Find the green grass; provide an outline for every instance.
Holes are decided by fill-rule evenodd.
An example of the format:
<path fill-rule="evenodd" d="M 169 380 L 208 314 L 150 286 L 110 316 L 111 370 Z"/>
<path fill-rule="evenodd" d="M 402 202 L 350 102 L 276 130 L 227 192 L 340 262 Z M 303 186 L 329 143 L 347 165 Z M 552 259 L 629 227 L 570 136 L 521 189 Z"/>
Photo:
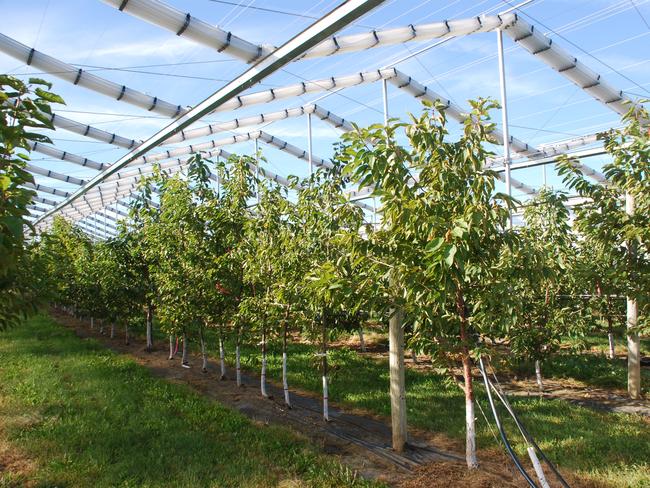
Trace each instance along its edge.
<path fill-rule="evenodd" d="M 625 343 L 625 338 L 617 336 L 615 341 L 617 357 L 613 360 L 607 359 L 608 341 L 606 336 L 588 336 L 578 341 L 567 341 L 566 348 L 542 364 L 542 372 L 544 377 L 549 378 L 578 380 L 590 386 L 608 388 L 627 389 L 627 361 L 624 356 L 626 352 Z M 532 377 L 534 373 L 534 362 L 516 362 L 512 360 L 507 360 L 507 368 L 514 374 Z M 642 368 L 642 390 L 646 395 L 650 390 L 650 370 Z M 650 339 L 641 339 L 641 356 L 650 355 Z M 586 348 L 586 352 L 579 352 L 581 348 Z"/>
<path fill-rule="evenodd" d="M 129 358 L 112 353 L 93 340 L 82 340 L 47 317 L 35 317 L 20 327 L 0 335 L 0 430 L 0 447 L 34 460 L 34 468 L 21 473 L 0 470 L 0 486 L 81 487 L 130 487 L 183 486 L 244 487 L 275 486 L 286 480 L 294 480 L 302 486 L 375 486 L 360 479 L 333 459 L 320 456 L 306 441 L 285 429 L 254 424 L 245 417 L 182 386 L 155 379 L 142 367 Z"/>
<path fill-rule="evenodd" d="M 559 400 L 520 398 L 510 399 L 513 406 L 547 455 L 562 468 L 571 470 L 582 476 L 607 482 L 616 487 L 650 487 L 650 422 L 637 416 L 594 411 Z M 386 416 L 390 415 L 388 388 L 389 383 L 387 362 L 362 357 L 354 351 L 343 348 L 332 350 L 329 357 L 332 369 L 330 391 L 330 399 L 335 402 Z M 461 390 L 440 375 L 408 370 L 407 375 L 407 404 L 409 425 L 445 434 L 454 439 L 464 440 L 464 398 Z M 320 394 L 321 386 L 314 346 L 293 343 L 289 349 L 289 385 Z M 478 442 L 480 447 L 492 447 L 498 445 L 478 410 Z M 277 382 L 281 377 L 281 356 L 275 346 L 269 359 L 269 376 Z M 259 371 L 259 352 L 247 348 L 244 363 L 249 368 Z M 511 438 L 516 442 L 518 452 L 525 456 L 524 448 L 513 425 L 506 421 Z M 477 399 L 486 410 L 487 402 L 482 390 L 478 385 Z"/>

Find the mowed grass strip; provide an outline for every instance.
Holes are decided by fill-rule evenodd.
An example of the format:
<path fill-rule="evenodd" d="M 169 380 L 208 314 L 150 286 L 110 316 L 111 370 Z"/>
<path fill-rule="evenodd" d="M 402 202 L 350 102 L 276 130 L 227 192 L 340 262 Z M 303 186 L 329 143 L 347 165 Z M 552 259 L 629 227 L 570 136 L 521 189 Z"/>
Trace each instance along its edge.
<path fill-rule="evenodd" d="M 509 400 L 546 455 L 563 469 L 571 471 L 580 477 L 600 483 L 604 486 L 646 488 L 650 486 L 650 419 L 639 416 L 596 411 L 561 400 L 541 399 L 534 395 L 528 397 L 514 397 Z M 365 357 L 348 348 L 337 348 L 329 351 L 331 382 L 329 392 L 330 400 L 349 407 L 358 408 L 387 417 L 390 413 L 389 386 L 389 371 L 387 361 Z M 406 369 L 408 422 L 410 426 L 444 434 L 458 441 L 461 449 L 465 433 L 464 393 L 443 374 L 427 373 Z M 288 359 L 289 386 L 320 394 L 322 387 L 318 367 L 317 347 L 305 344 L 290 344 Z M 477 408 L 477 432 L 479 449 L 501 446 L 494 438 L 495 426 L 490 430 L 481 413 Z M 280 345 L 273 343 L 268 363 L 268 379 L 281 383 L 281 362 Z M 520 456 L 527 457 L 524 445 L 516 427 L 504 410 L 500 408 L 500 415 Z M 258 350 L 246 346 L 242 360 L 247 369 L 259 372 L 260 362 Z M 481 383 L 477 381 L 477 399 L 492 422 L 487 400 Z M 593 358 L 608 363 L 607 358 Z M 618 377 L 625 372 L 616 371 Z"/>
<path fill-rule="evenodd" d="M 153 378 L 146 370 L 127 357 L 114 354 L 93 340 L 82 340 L 48 317 L 38 316 L 27 321 L 19 328 L 0 334 L 0 430 L 4 445 L 0 451 L 0 486 L 139 487 L 173 486 L 178 487 L 259 487 L 274 486 L 361 487 L 377 485 L 357 477 L 333 458 L 320 455 L 303 439 L 284 428 L 256 425 L 242 415 L 205 398 L 185 387 Z M 14 459 L 24 457 L 23 462 L 7 462 L 8 456 Z"/>

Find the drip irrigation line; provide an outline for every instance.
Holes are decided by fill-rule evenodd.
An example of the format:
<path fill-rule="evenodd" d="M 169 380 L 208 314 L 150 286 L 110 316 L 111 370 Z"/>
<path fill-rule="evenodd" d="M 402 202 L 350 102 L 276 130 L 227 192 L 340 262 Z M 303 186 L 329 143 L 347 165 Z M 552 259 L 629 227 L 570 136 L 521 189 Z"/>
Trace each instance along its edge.
<path fill-rule="evenodd" d="M 531 488 L 539 488 L 539 487 L 530 476 L 525 469 L 511 446 L 502 425 L 495 405 L 491 393 L 489 380 L 485 371 L 482 356 L 479 359 L 479 368 L 483 377 L 490 406 L 494 417 L 495 423 L 499 431 L 508 453 L 517 468 Z"/>
<path fill-rule="evenodd" d="M 499 399 L 510 414 L 525 439 L 537 452 L 542 459 L 546 463 L 556 476 L 561 485 L 565 488 L 570 488 L 570 487 L 557 468 L 546 456 L 519 418 L 510 404 L 505 393 L 502 389 L 494 371 L 494 367 L 492 373 L 499 388 L 496 388 L 489 379 L 487 380 L 490 385 Z"/>

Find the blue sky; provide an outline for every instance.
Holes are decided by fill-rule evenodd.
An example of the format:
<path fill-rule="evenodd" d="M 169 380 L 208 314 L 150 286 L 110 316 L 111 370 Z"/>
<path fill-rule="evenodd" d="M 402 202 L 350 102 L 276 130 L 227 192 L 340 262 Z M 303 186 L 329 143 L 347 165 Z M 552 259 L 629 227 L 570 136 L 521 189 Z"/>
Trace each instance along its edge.
<path fill-rule="evenodd" d="M 177 104 L 194 105 L 247 68 L 244 63 L 191 42 L 121 12 L 97 0 L 0 0 L 3 18 L 0 32 L 70 64 L 119 69 L 99 69 L 93 73 Z M 544 32 L 611 83 L 632 96 L 650 96 L 650 12 L 649 0 L 536 0 L 524 8 L 524 18 Z M 540 144 L 586 134 L 619 125 L 619 117 L 505 37 L 511 134 L 529 143 Z M 398 65 L 399 69 L 465 107 L 468 99 L 499 96 L 495 33 L 482 33 L 454 40 Z M 279 45 L 313 22 L 308 18 L 256 10 L 245 6 L 269 8 L 319 17 L 336 6 L 340 1 L 235 0 L 236 7 L 208 0 L 167 0 L 169 4 L 253 42 Z M 57 111 L 66 116 L 130 138 L 147 138 L 170 120 L 72 85 L 45 74 L 68 104 Z M 342 32 L 350 33 L 473 16 L 483 13 L 497 13 L 510 7 L 504 0 L 467 1 L 390 0 Z M 292 63 L 250 91 L 287 85 L 305 79 L 319 79 L 374 69 L 429 44 L 424 42 Z M 382 121 L 381 84 L 370 84 L 336 93 L 319 102 L 324 108 L 362 125 Z M 58 148 L 109 164 L 118 159 L 126 150 L 84 139 L 70 132 L 58 131 L 52 136 Z M 256 106 L 234 112 L 215 113 L 203 121 L 222 121 L 305 104 L 319 95 Z M 282 175 L 307 173 L 307 164 L 272 148 L 262 147 L 270 170 Z M 305 118 L 276 122 L 264 130 L 307 149 Z M 340 133 L 321 121 L 314 120 L 314 154 L 328 158 Z M 389 89 L 390 116 L 406 118 L 409 112 L 418 113 L 420 103 L 394 88 Z M 93 175 L 90 170 L 33 153 L 35 164 L 81 177 Z M 23 76 L 37 71 L 0 52 L 0 72 Z M 541 185 L 542 169 L 518 170 L 514 176 L 534 186 Z M 223 148 L 231 152 L 252 152 L 252 143 Z M 38 182 L 64 189 L 75 188 L 40 176 Z M 596 169 L 606 160 L 602 156 L 587 161 Z M 494 121 L 500 122 L 500 111 L 493 112 Z M 559 186 L 559 181 L 549 173 L 549 181 Z"/>

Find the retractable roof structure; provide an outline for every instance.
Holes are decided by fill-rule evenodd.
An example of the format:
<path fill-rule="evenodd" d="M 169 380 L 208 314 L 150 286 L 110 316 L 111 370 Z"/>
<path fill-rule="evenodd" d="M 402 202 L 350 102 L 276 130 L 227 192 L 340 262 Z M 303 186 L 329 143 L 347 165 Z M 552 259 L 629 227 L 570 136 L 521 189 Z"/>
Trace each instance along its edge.
<path fill-rule="evenodd" d="M 331 147 L 341 132 L 354 130 L 356 118 L 366 120 L 365 113 L 380 112 L 384 120 L 390 117 L 406 118 L 406 111 L 391 103 L 393 97 L 402 96 L 406 106 L 424 100 L 441 102 L 449 119 L 462 124 L 469 116 L 469 108 L 456 102 L 437 76 L 420 61 L 424 54 L 442 50 L 459 40 L 476 40 L 494 51 L 483 58 L 498 57 L 493 74 L 499 73 L 503 120 L 490 135 L 497 154 L 489 164 L 498 171 L 507 191 L 520 191 L 523 199 L 535 194 L 540 185 L 512 175 L 511 171 L 552 164 L 562 154 L 575 154 L 578 168 L 597 182 L 607 184 L 606 177 L 589 163 L 604 152 L 594 130 L 578 130 L 575 136 L 535 144 L 518 134 L 528 129 L 508 123 L 508 104 L 516 105 L 504 66 L 509 56 L 523 56 L 537 64 L 536 71 L 556 71 L 557 77 L 583 96 L 582 102 L 595 104 L 618 117 L 639 103 L 638 97 L 615 84 L 593 55 L 548 33 L 519 10 L 499 2 L 483 12 L 470 5 L 465 16 L 443 19 L 425 19 L 411 14 L 418 6 L 401 11 L 381 27 L 369 28 L 359 19 L 369 13 L 388 8 L 382 0 L 348 0 L 310 24 L 302 31 L 284 42 L 257 42 L 213 24 L 194 12 L 185 12 L 159 0 L 101 0 L 121 13 L 113 21 L 149 24 L 146 32 L 181 39 L 238 67 L 221 86 L 207 80 L 195 82 L 213 94 L 182 104 L 167 86 L 139 88 L 118 69 L 105 76 L 100 69 L 74 64 L 58 58 L 56 46 L 38 49 L 0 32 L 0 56 L 10 56 L 46 77 L 55 79 L 116 106 L 105 112 L 106 118 L 130 105 L 136 117 L 145 115 L 160 128 L 143 135 L 102 128 L 101 111 L 96 122 L 58 111 L 49 117 L 57 131 L 53 144 L 34 143 L 31 149 L 36 156 L 26 169 L 37 177 L 36 197 L 30 209 L 37 232 L 48 228 L 56 214 L 73 220 L 94 238 L 101 239 L 114 235 L 116 221 L 127 216 L 124 208 L 142 176 L 152 172 L 155 164 L 172 173 L 183 171 L 190 154 L 201 153 L 208 157 L 227 159 L 233 150 L 249 151 L 252 144 L 266 148 L 268 162 L 250 170 L 287 187 L 293 170 L 271 155 L 282 154 L 303 162 L 302 172 L 332 165 L 326 154 L 314 155 L 314 120 Z M 361 207 L 372 212 L 375 206 L 362 202 L 373 195 L 371 188 L 351 188 L 347 195 Z M 64 134 L 101 148 L 98 153 L 70 151 Z M 305 65 L 310 76 L 297 75 L 299 82 L 277 83 L 278 75 Z M 363 99 L 362 93 L 381 88 L 383 111 Z M 334 95 L 349 100 L 352 111 L 328 108 Z M 286 135 L 288 125 L 307 119 L 297 135 L 305 145 L 295 143 L 296 133 Z M 455 71 L 479 65 L 480 59 L 449 69 Z M 117 156 L 105 159 L 101 150 Z M 504 50 L 503 36 L 511 45 Z M 522 2 L 522 8 L 534 2 Z"/>

